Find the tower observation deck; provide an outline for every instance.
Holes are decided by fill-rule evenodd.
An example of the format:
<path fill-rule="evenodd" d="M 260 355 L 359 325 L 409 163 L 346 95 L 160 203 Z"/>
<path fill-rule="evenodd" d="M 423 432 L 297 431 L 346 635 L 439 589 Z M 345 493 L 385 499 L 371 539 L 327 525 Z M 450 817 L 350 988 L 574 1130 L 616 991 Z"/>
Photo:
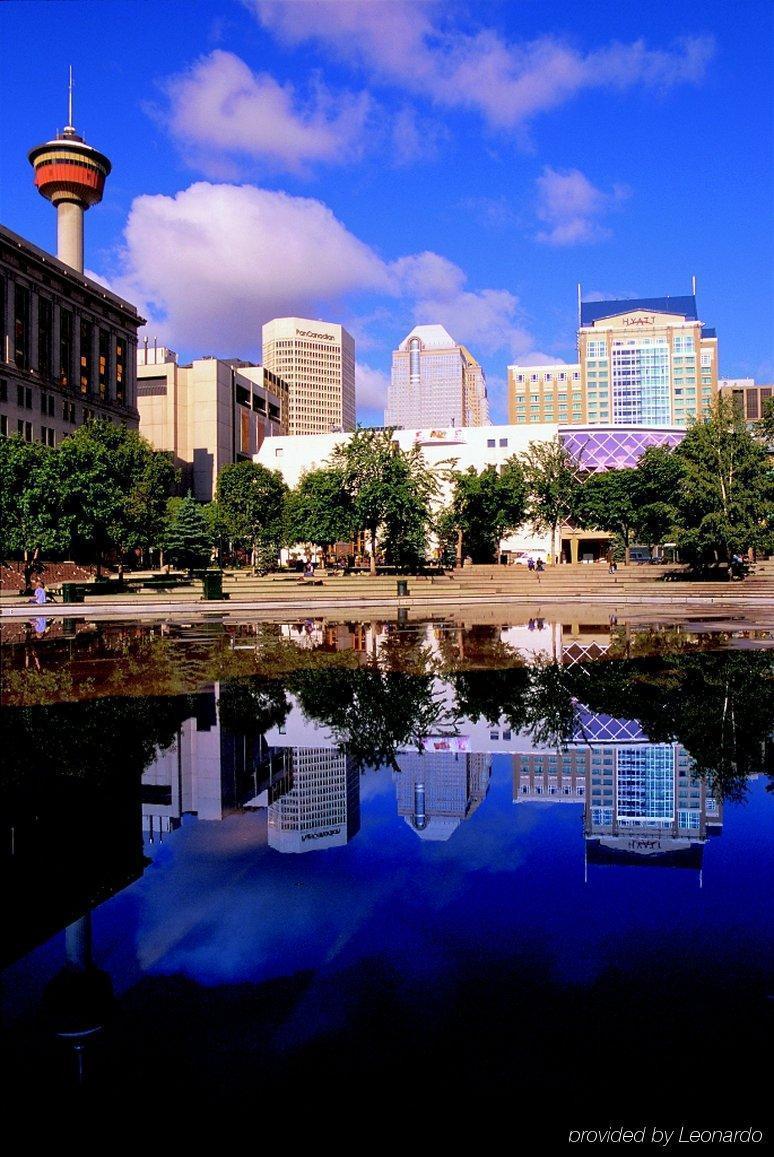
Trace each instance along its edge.
<path fill-rule="evenodd" d="M 70 75 L 68 110 L 68 123 L 57 137 L 30 150 L 28 156 L 34 170 L 34 182 L 39 192 L 57 207 L 57 258 L 82 274 L 84 266 L 83 231 L 83 215 L 86 209 L 101 201 L 106 178 L 111 171 L 111 163 L 106 156 L 86 143 L 73 126 L 72 69 Z"/>

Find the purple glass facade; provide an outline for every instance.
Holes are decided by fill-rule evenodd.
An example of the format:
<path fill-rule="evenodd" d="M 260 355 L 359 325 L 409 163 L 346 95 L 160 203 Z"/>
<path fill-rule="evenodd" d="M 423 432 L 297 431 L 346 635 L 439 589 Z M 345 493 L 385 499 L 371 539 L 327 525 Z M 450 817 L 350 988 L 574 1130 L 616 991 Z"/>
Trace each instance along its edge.
<path fill-rule="evenodd" d="M 574 458 L 581 469 L 588 472 L 601 472 L 611 469 L 635 467 L 644 451 L 653 446 L 673 448 L 684 438 L 686 432 L 684 428 L 629 426 L 595 426 L 568 426 L 559 428 L 559 436 L 563 445 Z"/>

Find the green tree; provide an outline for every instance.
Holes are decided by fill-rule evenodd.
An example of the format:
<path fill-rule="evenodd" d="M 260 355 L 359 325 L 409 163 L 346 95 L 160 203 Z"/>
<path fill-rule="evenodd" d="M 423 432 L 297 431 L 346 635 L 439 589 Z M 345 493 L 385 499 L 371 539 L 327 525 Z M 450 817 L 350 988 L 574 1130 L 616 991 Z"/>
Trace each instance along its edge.
<path fill-rule="evenodd" d="M 489 563 L 496 561 L 501 540 L 505 534 L 521 525 L 525 518 L 527 507 L 527 488 L 523 470 L 517 457 L 510 457 L 499 471 L 491 464 L 479 472 L 473 467 L 453 475 L 452 505 L 440 525 L 445 538 L 452 531 L 458 534 L 458 553 L 460 557 L 469 556 L 477 563 Z"/>
<path fill-rule="evenodd" d="M 175 565 L 191 571 L 194 567 L 206 565 L 210 558 L 211 550 L 211 533 L 207 518 L 200 505 L 189 494 L 186 498 L 170 500 L 169 518 L 164 541 L 166 557 Z"/>
<path fill-rule="evenodd" d="M 550 531 L 551 554 L 553 561 L 557 561 L 559 550 L 557 531 L 561 524 L 573 515 L 580 484 L 576 476 L 576 468 L 573 458 L 557 438 L 549 442 L 530 442 L 528 449 L 520 456 L 530 497 L 527 513 L 528 518 L 536 529 Z"/>
<path fill-rule="evenodd" d="M 121 563 L 126 550 L 158 544 L 163 532 L 166 515 L 166 502 L 176 483 L 177 473 L 168 455 L 155 451 L 137 432 L 99 419 L 79 428 L 50 454 L 41 459 L 41 467 L 36 473 L 31 498 L 44 521 L 58 526 L 69 549 L 95 558 L 98 575 L 106 552 L 117 552 Z"/>
<path fill-rule="evenodd" d="M 762 418 L 755 424 L 755 435 L 770 452 L 774 451 L 774 398 L 770 398 L 764 403 Z"/>
<path fill-rule="evenodd" d="M 353 533 L 353 511 L 351 497 L 344 485 L 343 471 L 339 468 L 327 467 L 309 471 L 303 474 L 298 486 L 288 495 L 286 510 L 287 524 L 286 536 L 289 543 L 313 543 L 319 545 L 326 555 L 336 542 L 349 540 Z"/>
<path fill-rule="evenodd" d="M 636 468 L 638 479 L 638 500 L 634 524 L 638 539 L 652 548 L 655 544 L 665 542 L 675 534 L 676 516 L 675 498 L 682 478 L 682 468 L 671 447 L 649 447 L 640 458 Z"/>
<path fill-rule="evenodd" d="M 48 507 L 40 503 L 41 489 L 39 480 L 44 464 L 53 452 L 39 443 L 28 443 L 18 436 L 0 439 L 0 547 L 4 558 L 20 555 L 24 558 L 24 581 L 26 590 L 30 587 L 32 573 L 42 553 L 55 552 L 66 549 L 68 542 L 64 528 Z"/>
<path fill-rule="evenodd" d="M 242 461 L 225 467 L 218 478 L 217 499 L 230 538 L 250 551 L 252 567 L 257 565 L 259 548 L 263 548 L 261 554 L 270 552 L 275 560 L 284 536 L 285 504 L 288 489 L 279 472 L 270 470 L 252 461 Z"/>
<path fill-rule="evenodd" d="M 431 525 L 431 504 L 439 490 L 437 475 L 429 468 L 418 446 L 404 452 L 393 438 L 393 429 L 382 430 L 358 430 L 344 443 L 337 446 L 331 458 L 331 466 L 341 471 L 344 488 L 351 502 L 355 527 L 368 533 L 370 548 L 370 570 L 375 575 L 378 534 L 383 533 L 385 550 L 389 561 L 402 566 L 415 564 L 424 554 Z"/>
<path fill-rule="evenodd" d="M 729 399 L 719 397 L 706 417 L 692 424 L 683 440 L 674 452 L 682 468 L 682 476 L 677 495 L 678 543 L 682 557 L 695 566 L 718 560 L 728 561 L 733 553 L 761 547 L 769 537 L 774 513 L 774 476 L 765 447 L 747 430 L 743 417 Z"/>
<path fill-rule="evenodd" d="M 615 469 L 588 475 L 580 486 L 574 511 L 574 520 L 582 526 L 611 532 L 619 536 L 624 546 L 626 563 L 628 563 L 632 532 L 638 522 L 640 478 L 637 469 Z"/>

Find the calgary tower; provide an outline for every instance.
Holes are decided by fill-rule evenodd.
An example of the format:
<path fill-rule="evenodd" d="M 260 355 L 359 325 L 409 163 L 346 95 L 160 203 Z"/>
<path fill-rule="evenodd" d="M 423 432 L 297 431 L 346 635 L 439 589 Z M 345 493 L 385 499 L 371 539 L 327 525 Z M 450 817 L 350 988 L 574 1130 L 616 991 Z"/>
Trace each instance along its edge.
<path fill-rule="evenodd" d="M 33 148 L 28 155 L 34 170 L 34 182 L 39 192 L 57 207 L 57 258 L 82 274 L 84 268 L 83 217 L 85 210 L 101 201 L 106 178 L 111 171 L 111 163 L 105 155 L 85 143 L 73 125 L 73 89 L 72 68 L 70 68 L 68 99 L 68 123 L 56 138 Z"/>

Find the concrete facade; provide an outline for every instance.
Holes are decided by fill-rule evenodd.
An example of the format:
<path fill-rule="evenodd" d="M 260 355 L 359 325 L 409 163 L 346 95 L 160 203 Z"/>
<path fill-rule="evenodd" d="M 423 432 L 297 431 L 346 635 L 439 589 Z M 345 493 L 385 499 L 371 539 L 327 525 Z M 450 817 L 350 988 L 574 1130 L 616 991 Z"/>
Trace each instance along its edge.
<path fill-rule="evenodd" d="M 64 263 L 0 225 L 0 436 L 19 436 L 54 447 L 80 424 L 99 418 L 136 428 L 139 421 L 136 394 L 136 359 L 137 329 L 145 323 L 134 306 Z"/>
<path fill-rule="evenodd" d="M 286 432 L 281 412 L 287 409 L 287 390 L 284 384 L 264 368 L 232 359 L 203 358 L 181 367 L 174 351 L 163 348 L 142 348 L 138 352 L 138 404 L 141 432 L 156 449 L 170 452 L 183 473 L 183 490 L 190 489 L 194 497 L 203 502 L 211 501 L 214 496 L 218 476 L 226 465 L 251 458 L 259 451 L 265 438 Z"/>
<path fill-rule="evenodd" d="M 288 384 L 287 432 L 292 435 L 317 434 L 340 430 L 353 431 L 356 423 L 355 370 L 355 343 L 353 337 L 340 325 L 324 321 L 294 317 L 273 319 L 262 327 L 262 359 L 264 367 Z"/>
<path fill-rule="evenodd" d="M 731 399 L 738 408 L 747 423 L 751 425 L 762 418 L 766 404 L 774 395 L 774 384 L 756 384 L 752 378 L 736 379 L 723 378 L 718 380 L 718 388 L 720 395 Z"/>

